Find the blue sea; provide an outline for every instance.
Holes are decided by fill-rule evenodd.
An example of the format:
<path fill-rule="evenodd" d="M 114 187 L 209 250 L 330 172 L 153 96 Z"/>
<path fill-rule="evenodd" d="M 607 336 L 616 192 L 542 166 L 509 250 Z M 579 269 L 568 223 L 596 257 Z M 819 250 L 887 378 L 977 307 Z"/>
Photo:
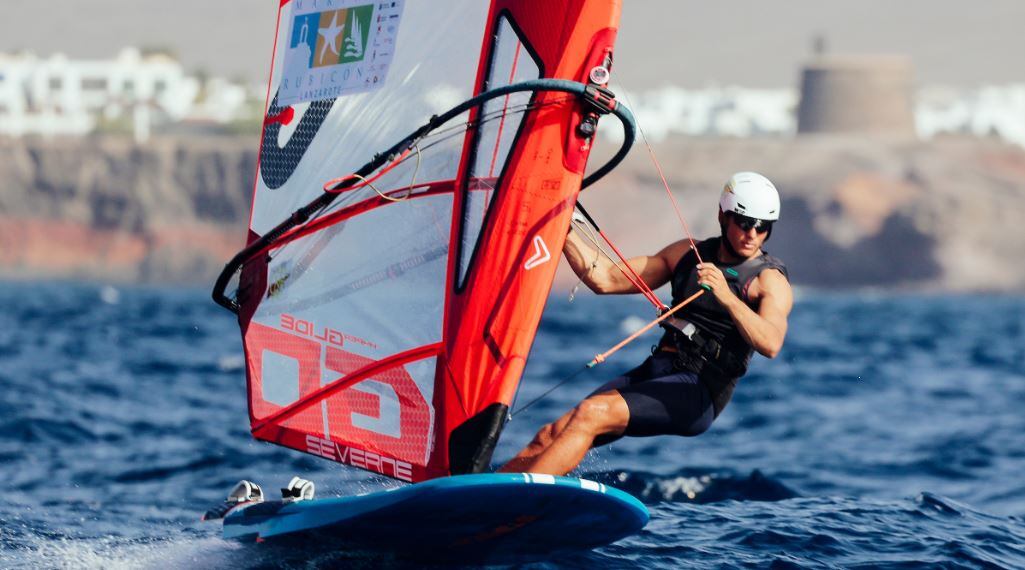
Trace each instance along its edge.
<path fill-rule="evenodd" d="M 626 439 L 591 454 L 577 474 L 600 478 L 633 494 L 649 505 L 653 519 L 641 533 L 604 548 L 530 568 L 717 568 L 926 567 L 1025 568 L 1025 297 L 806 292 L 799 293 L 785 349 L 776 360 L 756 359 L 731 403 L 709 432 L 697 438 Z M 217 523 L 201 523 L 198 516 L 244 477 L 275 490 L 297 474 L 317 482 L 319 496 L 352 494 L 395 485 L 366 473 L 249 439 L 239 332 L 232 315 L 213 305 L 205 289 L 131 288 L 49 282 L 0 284 L 0 568 L 237 568 L 398 567 L 410 564 L 339 551 L 313 555 L 273 546 L 223 541 Z M 587 293 L 570 303 L 561 293 L 550 300 L 518 400 L 529 401 L 653 316 L 641 299 L 596 297 Z M 540 425 L 555 418 L 600 383 L 643 360 L 655 338 L 649 335 L 520 414 L 507 427 L 495 459 L 510 457 Z"/>

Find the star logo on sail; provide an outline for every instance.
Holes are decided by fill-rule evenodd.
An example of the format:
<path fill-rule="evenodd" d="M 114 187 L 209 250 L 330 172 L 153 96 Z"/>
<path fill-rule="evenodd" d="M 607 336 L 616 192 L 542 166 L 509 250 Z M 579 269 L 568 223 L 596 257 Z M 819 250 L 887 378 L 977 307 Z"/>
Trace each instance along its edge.
<path fill-rule="evenodd" d="M 335 11 L 321 13 L 321 22 L 326 16 L 331 15 L 331 21 L 328 26 L 319 28 L 316 33 L 320 36 L 317 41 L 318 54 L 315 66 L 331 65 L 337 63 L 340 53 L 338 47 L 338 40 L 343 28 L 338 22 L 339 14 L 344 22 L 347 10 L 337 10 Z M 334 58 L 330 58 L 330 54 L 334 54 Z"/>
<path fill-rule="evenodd" d="M 299 16 L 294 19 L 289 48 L 294 51 L 298 50 L 308 62 L 309 69 L 364 61 L 374 9 L 372 3 L 348 8 L 311 13 Z"/>

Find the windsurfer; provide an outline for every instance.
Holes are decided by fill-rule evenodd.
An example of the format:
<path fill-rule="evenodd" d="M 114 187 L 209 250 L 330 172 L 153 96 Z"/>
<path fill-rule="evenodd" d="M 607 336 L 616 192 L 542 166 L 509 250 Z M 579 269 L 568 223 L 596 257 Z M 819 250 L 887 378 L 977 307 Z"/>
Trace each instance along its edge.
<path fill-rule="evenodd" d="M 695 243 L 688 239 L 672 243 L 654 255 L 631 258 L 627 262 L 651 290 L 671 282 L 674 306 L 703 288 L 712 292 L 699 297 L 662 323 L 666 331 L 650 357 L 639 366 L 605 384 L 556 421 L 543 427 L 529 444 L 499 471 L 565 474 L 576 467 L 589 449 L 626 436 L 680 435 L 693 437 L 706 431 L 728 403 L 739 378 L 745 374 L 753 351 L 773 359 L 782 348 L 792 305 L 792 293 L 784 263 L 761 250 L 779 216 L 780 204 L 777 190 L 767 178 L 752 172 L 735 173 L 725 185 L 719 204 L 720 236 Z M 602 259 L 581 237 L 571 232 L 563 249 L 569 264 L 584 283 L 597 294 L 638 293 L 638 288 L 609 259 Z"/>

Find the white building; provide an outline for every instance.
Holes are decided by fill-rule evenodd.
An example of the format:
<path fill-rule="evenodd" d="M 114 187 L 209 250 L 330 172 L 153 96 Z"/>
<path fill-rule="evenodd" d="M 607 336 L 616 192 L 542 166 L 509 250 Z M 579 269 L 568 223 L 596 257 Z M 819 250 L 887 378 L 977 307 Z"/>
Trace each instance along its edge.
<path fill-rule="evenodd" d="M 1025 146 L 1025 84 L 1013 84 L 1005 86 L 988 86 L 975 90 L 940 88 L 926 88 L 919 93 L 916 111 L 916 125 L 920 136 L 929 137 L 943 133 L 960 133 L 981 136 L 996 135 L 1005 140 Z"/>
<path fill-rule="evenodd" d="M 673 133 L 696 136 L 709 135 L 746 137 L 750 136 L 792 134 L 795 130 L 794 110 L 798 101 L 794 90 L 776 89 L 752 89 L 732 86 L 689 90 L 677 87 L 667 87 L 636 96 L 627 97 L 641 127 L 649 138 L 657 140 Z"/>
<path fill-rule="evenodd" d="M 795 89 L 752 89 L 737 87 L 712 87 L 701 89 L 685 89 L 677 87 L 667 87 L 641 94 L 627 94 L 621 98 L 631 109 L 648 139 L 659 140 L 671 135 L 698 136 L 789 136 L 796 132 L 795 113 L 799 95 Z M 944 133 L 995 136 L 1025 147 L 1025 83 L 1000 86 L 987 86 L 976 89 L 956 89 L 933 87 L 921 88 L 915 96 L 914 111 L 917 135 L 926 139 Z M 614 121 L 602 121 L 602 136 L 617 140 L 621 139 L 621 131 Z"/>
<path fill-rule="evenodd" d="M 251 112 L 248 105 L 255 100 L 261 102 L 257 105 L 256 116 L 257 121 L 261 119 L 262 105 L 266 91 L 266 86 L 254 86 L 249 88 L 222 78 L 213 77 L 206 81 L 197 99 L 193 101 L 187 115 L 184 120 L 201 122 L 226 123 L 236 120 L 248 118 L 247 113 Z"/>
<path fill-rule="evenodd" d="M 132 121 L 137 138 L 146 139 L 151 123 L 180 121 L 187 116 L 199 91 L 199 80 L 186 75 L 180 63 L 165 54 L 143 54 L 135 48 L 125 48 L 112 60 L 88 61 L 69 60 L 63 53 L 43 59 L 32 54 L 0 54 L 0 133 L 15 136 L 37 134 L 45 136 L 85 134 L 94 129 L 98 121 L 125 118 Z"/>
<path fill-rule="evenodd" d="M 0 135 L 21 136 L 29 134 L 47 136 L 88 134 L 103 122 L 130 125 L 139 141 L 148 138 L 151 126 L 185 121 L 220 124 L 238 120 L 260 120 L 264 88 L 247 88 L 220 78 L 211 78 L 202 84 L 198 78 L 187 75 L 178 60 L 162 53 L 145 54 L 134 48 L 125 48 L 112 60 L 71 60 L 61 54 L 42 58 L 30 53 L 0 54 Z M 797 91 L 793 89 L 757 89 L 715 86 L 699 89 L 668 87 L 639 94 L 622 94 L 622 99 L 631 107 L 646 135 L 654 141 L 673 134 L 692 136 L 789 136 L 796 132 Z M 915 121 L 918 134 L 925 139 L 941 133 L 960 133 L 984 136 L 996 135 L 1025 147 L 1025 84 L 973 89 L 923 88 L 916 94 Z M 603 138 L 619 139 L 622 133 L 613 121 L 602 121 Z"/>

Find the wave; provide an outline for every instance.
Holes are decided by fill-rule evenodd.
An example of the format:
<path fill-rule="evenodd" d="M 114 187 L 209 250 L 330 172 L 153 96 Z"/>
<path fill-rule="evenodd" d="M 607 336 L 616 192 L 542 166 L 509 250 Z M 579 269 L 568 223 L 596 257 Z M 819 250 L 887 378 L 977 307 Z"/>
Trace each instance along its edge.
<path fill-rule="evenodd" d="M 18 417 L 0 424 L 0 431 L 3 435 L 3 439 L 21 444 L 44 443 L 57 443 L 66 444 L 92 441 L 96 439 L 96 434 L 79 422 L 72 420 L 64 420 L 36 417 Z"/>
<path fill-rule="evenodd" d="M 914 499 L 919 511 L 925 513 L 937 513 L 948 516 L 960 517 L 965 515 L 970 509 L 952 500 L 934 494 L 929 492 L 923 492 Z"/>
<path fill-rule="evenodd" d="M 243 545 L 211 537 L 178 537 L 167 539 L 126 539 L 114 536 L 84 538 L 58 534 L 39 532 L 0 539 L 0 568 L 103 568 L 107 569 L 168 568 L 187 568 L 191 570 L 238 567 L 239 560 L 236 556 Z M 246 567 L 252 567 L 253 562 L 262 562 L 268 567 L 273 567 L 272 560 L 264 558 L 245 561 Z"/>
<path fill-rule="evenodd" d="M 728 501 L 779 501 L 801 496 L 780 481 L 767 476 L 757 469 L 744 476 L 728 470 L 705 470 L 693 468 L 685 468 L 675 473 L 664 475 L 641 471 L 608 471 L 584 474 L 584 478 L 593 479 L 627 492 L 648 504 L 668 502 L 696 503 L 701 504 Z"/>

